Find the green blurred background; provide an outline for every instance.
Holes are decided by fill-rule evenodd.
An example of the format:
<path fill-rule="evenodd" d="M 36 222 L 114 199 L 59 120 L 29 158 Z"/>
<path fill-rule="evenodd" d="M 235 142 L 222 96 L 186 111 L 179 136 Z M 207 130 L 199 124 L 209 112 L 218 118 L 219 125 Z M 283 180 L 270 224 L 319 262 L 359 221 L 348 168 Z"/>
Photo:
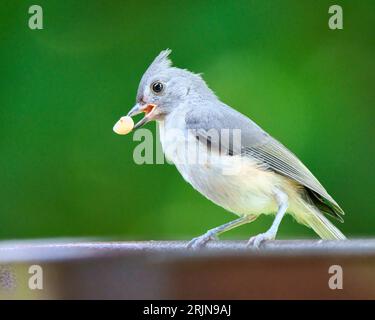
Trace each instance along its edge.
<path fill-rule="evenodd" d="M 0 7 L 0 239 L 84 236 L 129 239 L 188 239 L 236 217 L 208 201 L 185 182 L 172 165 L 136 165 L 133 161 L 133 150 L 136 145 L 131 136 L 117 136 L 112 131 L 113 124 L 133 106 L 139 80 L 149 63 L 162 49 L 171 48 L 175 65 L 202 73 L 206 81 L 222 100 L 249 116 L 298 155 L 346 211 L 345 224 L 336 224 L 349 236 L 370 236 L 375 233 L 374 190 L 374 142 L 375 62 L 374 57 L 375 1 L 222 1 L 75 1 L 71 0 L 27 1 L 1 0 Z M 272 217 L 262 217 L 255 222 L 228 233 L 223 238 L 247 238 L 256 233 L 265 231 L 271 225 Z M 288 216 L 280 226 L 279 238 L 317 237 L 311 230 L 296 223 Z M 344 30 L 333 31 L 328 28 L 328 7 L 333 4 L 342 4 L 344 12 Z M 28 7 L 33 4 L 42 5 L 44 12 L 44 30 L 28 29 Z M 147 127 L 156 130 L 154 122 Z"/>

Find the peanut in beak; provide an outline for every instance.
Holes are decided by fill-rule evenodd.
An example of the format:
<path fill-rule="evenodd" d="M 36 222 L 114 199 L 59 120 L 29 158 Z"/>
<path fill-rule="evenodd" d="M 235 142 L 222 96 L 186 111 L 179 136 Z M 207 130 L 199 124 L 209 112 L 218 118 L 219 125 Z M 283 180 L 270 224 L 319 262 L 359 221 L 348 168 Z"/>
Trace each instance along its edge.
<path fill-rule="evenodd" d="M 133 120 L 129 115 L 121 117 L 119 121 L 117 122 L 113 128 L 114 132 L 120 135 L 125 135 L 132 131 L 134 129 L 136 129 L 149 121 L 150 121 L 150 114 L 152 113 L 156 106 L 155 104 L 148 104 L 139 111 L 145 113 L 145 117 L 135 125 Z M 131 112 L 128 113 L 131 114 Z"/>
<path fill-rule="evenodd" d="M 134 122 L 132 118 L 128 116 L 123 116 L 125 117 L 121 117 L 119 121 L 114 125 L 113 130 L 116 133 L 120 135 L 125 135 L 132 131 L 132 130 L 134 126 Z"/>

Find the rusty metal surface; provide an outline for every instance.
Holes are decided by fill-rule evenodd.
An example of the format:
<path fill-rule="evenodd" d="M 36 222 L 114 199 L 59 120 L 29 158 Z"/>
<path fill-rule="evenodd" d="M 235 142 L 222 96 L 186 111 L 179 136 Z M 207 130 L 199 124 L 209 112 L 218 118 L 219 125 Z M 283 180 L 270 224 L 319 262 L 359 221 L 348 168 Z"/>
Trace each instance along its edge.
<path fill-rule="evenodd" d="M 15 285 L 13 289 L 0 291 L 0 298 L 53 299 L 57 298 L 82 299 L 302 299 L 375 299 L 375 239 L 359 239 L 347 241 L 320 241 L 312 240 L 274 241 L 266 243 L 261 250 L 247 248 L 244 241 L 222 241 L 212 242 L 204 250 L 194 251 L 186 250 L 186 241 L 111 242 L 70 240 L 11 241 L 0 242 L 0 266 L 7 269 L 7 277 L 14 280 Z M 43 267 L 44 287 L 42 291 L 27 289 L 28 269 L 32 263 Z M 344 283 L 342 291 L 329 289 L 328 282 L 331 275 L 328 271 L 331 265 L 338 265 L 343 268 Z"/>

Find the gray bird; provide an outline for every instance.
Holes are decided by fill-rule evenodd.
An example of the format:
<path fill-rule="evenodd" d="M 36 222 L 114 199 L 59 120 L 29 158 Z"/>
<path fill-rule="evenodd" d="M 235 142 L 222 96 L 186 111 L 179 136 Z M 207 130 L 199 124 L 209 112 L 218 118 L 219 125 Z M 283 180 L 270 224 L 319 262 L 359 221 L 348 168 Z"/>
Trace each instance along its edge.
<path fill-rule="evenodd" d="M 137 94 L 137 104 L 127 113 L 130 117 L 145 111 L 145 117 L 135 125 L 134 130 L 152 120 L 157 120 L 159 127 L 161 144 L 167 159 L 174 163 L 184 179 L 203 195 L 218 205 L 240 217 L 235 220 L 210 230 L 189 242 L 188 246 L 194 248 L 200 247 L 224 232 L 255 220 L 260 214 L 275 214 L 275 218 L 269 230 L 251 238 L 247 244 L 257 247 L 265 240 L 275 239 L 279 224 L 287 211 L 300 223 L 312 228 L 322 239 L 345 239 L 344 235 L 323 215 L 328 214 L 343 222 L 344 212 L 304 164 L 288 149 L 247 117 L 220 101 L 201 76 L 184 69 L 172 67 L 169 57 L 170 49 L 162 52 L 155 58 L 142 77 Z"/>

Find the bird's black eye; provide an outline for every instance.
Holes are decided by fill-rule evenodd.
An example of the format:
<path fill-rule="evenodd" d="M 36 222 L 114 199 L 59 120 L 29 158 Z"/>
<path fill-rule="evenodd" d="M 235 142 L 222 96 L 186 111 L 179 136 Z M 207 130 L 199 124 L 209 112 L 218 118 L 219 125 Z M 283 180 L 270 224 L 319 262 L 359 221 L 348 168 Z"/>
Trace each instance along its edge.
<path fill-rule="evenodd" d="M 152 83 L 151 87 L 153 92 L 158 93 L 158 94 L 162 92 L 164 88 L 164 86 L 161 82 L 157 81 L 156 81 Z"/>

